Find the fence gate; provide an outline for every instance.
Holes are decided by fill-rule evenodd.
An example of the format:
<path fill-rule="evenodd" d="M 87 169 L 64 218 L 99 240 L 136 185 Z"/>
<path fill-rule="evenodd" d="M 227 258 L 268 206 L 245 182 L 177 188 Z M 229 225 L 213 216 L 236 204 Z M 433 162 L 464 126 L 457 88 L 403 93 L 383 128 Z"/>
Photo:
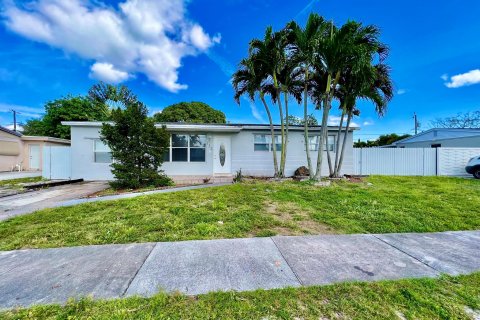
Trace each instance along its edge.
<path fill-rule="evenodd" d="M 70 151 L 70 147 L 60 146 L 44 146 L 43 151 L 43 165 L 42 176 L 47 179 L 56 180 L 71 179 L 71 166 Z"/>

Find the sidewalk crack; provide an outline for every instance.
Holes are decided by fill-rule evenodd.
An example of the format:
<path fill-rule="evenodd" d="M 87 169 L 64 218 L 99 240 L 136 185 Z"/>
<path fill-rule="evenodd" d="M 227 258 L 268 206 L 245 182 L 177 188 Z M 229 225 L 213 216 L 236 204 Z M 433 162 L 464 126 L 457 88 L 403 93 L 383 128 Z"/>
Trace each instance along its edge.
<path fill-rule="evenodd" d="M 280 254 L 282 258 L 283 258 L 287 265 L 294 275 L 296 279 L 301 286 L 305 286 L 305 284 L 303 283 L 298 275 L 289 263 L 288 261 L 276 243 L 273 237 L 270 237 L 270 238 Z"/>
<path fill-rule="evenodd" d="M 155 243 L 149 251 L 147 255 L 145 257 L 140 266 L 130 280 L 127 285 L 125 289 L 120 296 L 120 297 L 124 297 L 126 293 L 131 285 L 131 284 L 138 274 L 140 270 L 141 270 L 149 256 L 150 256 L 152 252 L 157 245 L 159 243 Z"/>
<path fill-rule="evenodd" d="M 377 239 L 391 247 L 401 252 L 417 261 L 431 269 L 441 274 L 442 272 L 439 270 L 428 264 L 416 257 L 411 254 L 392 244 L 382 239 L 376 235 L 375 234 L 371 234 L 373 237 Z"/>

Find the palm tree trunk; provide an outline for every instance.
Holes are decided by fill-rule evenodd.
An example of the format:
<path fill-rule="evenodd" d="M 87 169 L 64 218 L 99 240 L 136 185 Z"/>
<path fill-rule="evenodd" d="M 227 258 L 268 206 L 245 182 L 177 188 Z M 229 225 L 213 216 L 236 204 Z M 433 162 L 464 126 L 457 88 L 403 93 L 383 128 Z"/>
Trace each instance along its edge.
<path fill-rule="evenodd" d="M 346 127 L 345 128 L 341 152 L 337 169 L 337 174 L 340 174 L 343 161 L 345 148 L 347 139 L 348 131 L 350 127 L 351 120 L 353 111 L 349 111 L 351 112 L 348 112 Z"/>
<path fill-rule="evenodd" d="M 279 111 L 281 127 L 281 144 L 282 148 L 281 153 L 280 168 L 279 173 L 279 177 L 283 178 L 284 177 L 284 173 L 283 169 L 285 165 L 285 156 L 284 152 L 285 142 L 285 127 L 284 122 L 283 109 L 281 101 L 281 89 L 277 88 L 277 95 Z M 277 82 L 275 77 L 274 79 L 275 87 L 279 87 Z"/>
<path fill-rule="evenodd" d="M 329 72 L 327 80 L 327 86 L 325 91 L 324 106 L 322 121 L 321 134 L 319 143 L 316 172 L 315 176 L 315 180 L 321 180 L 321 168 L 323 161 L 323 146 L 327 137 L 328 130 L 327 125 L 328 120 L 329 112 L 331 108 L 331 101 L 332 101 L 335 89 L 339 81 L 341 73 L 338 70 L 332 84 L 332 78 Z"/>
<path fill-rule="evenodd" d="M 339 126 L 335 142 L 336 142 L 335 151 L 335 159 L 333 176 L 336 177 L 338 177 L 338 163 L 339 159 L 340 143 L 341 133 L 344 120 L 345 112 L 344 106 L 340 106 L 342 107 L 342 112 Z"/>
<path fill-rule="evenodd" d="M 309 176 L 311 180 L 313 177 L 312 162 L 311 164 L 310 150 L 308 131 L 309 126 L 308 125 L 308 82 L 307 84 L 308 78 L 308 69 L 306 69 L 305 74 L 304 95 L 304 134 L 305 146 Z"/>
<path fill-rule="evenodd" d="M 279 175 L 278 170 L 278 164 L 276 150 L 276 145 L 274 140 L 275 136 L 273 122 L 272 118 L 271 113 L 265 100 L 263 93 L 262 94 L 261 92 L 260 97 L 264 105 L 269 121 L 271 134 L 272 142 L 273 153 L 274 171 L 274 175 L 275 179 Z"/>
<path fill-rule="evenodd" d="M 329 169 L 329 176 L 332 177 L 334 172 L 334 167 L 333 169 L 331 155 L 328 145 L 328 132 L 327 130 L 327 135 L 325 141 L 325 145 L 327 156 L 328 165 Z"/>
<path fill-rule="evenodd" d="M 285 120 L 286 118 L 285 127 L 286 131 L 285 132 L 285 146 L 284 144 L 283 149 L 284 159 L 283 166 L 282 170 L 285 176 L 285 171 L 287 155 L 288 140 L 289 130 L 289 124 L 288 117 L 289 119 L 288 102 L 288 92 L 285 91 L 284 93 L 285 107 Z"/>
<path fill-rule="evenodd" d="M 317 181 L 321 179 L 321 169 L 323 162 L 323 148 L 325 141 L 325 137 L 327 130 L 327 126 L 329 111 L 330 107 L 328 101 L 328 97 L 325 97 L 324 100 L 323 112 L 321 126 L 321 131 L 320 133 L 318 147 L 317 164 L 315 176 L 315 180 L 317 180 Z"/>

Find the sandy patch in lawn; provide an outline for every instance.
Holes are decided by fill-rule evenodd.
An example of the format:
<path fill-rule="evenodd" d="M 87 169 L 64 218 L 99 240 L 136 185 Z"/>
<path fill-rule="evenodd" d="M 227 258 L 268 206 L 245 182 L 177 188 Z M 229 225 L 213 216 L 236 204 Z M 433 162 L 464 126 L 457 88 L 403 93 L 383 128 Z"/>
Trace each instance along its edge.
<path fill-rule="evenodd" d="M 315 234 L 336 234 L 335 230 L 329 226 L 318 222 L 312 219 L 309 212 L 292 202 L 278 203 L 280 202 L 271 202 L 269 201 L 265 203 L 266 212 L 274 216 L 276 220 L 280 221 L 283 226 L 277 226 L 272 229 L 274 231 L 279 235 L 292 235 Z"/>

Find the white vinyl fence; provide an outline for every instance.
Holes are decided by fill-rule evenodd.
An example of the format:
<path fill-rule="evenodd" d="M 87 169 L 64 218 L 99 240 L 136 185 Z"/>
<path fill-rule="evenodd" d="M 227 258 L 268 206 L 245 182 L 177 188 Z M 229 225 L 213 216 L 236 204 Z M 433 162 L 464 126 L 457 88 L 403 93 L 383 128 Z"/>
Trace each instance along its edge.
<path fill-rule="evenodd" d="M 47 179 L 58 180 L 71 179 L 71 166 L 70 151 L 70 147 L 62 146 L 44 146 L 43 151 L 43 161 L 42 176 Z"/>
<path fill-rule="evenodd" d="M 480 148 L 355 148 L 353 151 L 353 160 L 354 174 L 361 175 L 387 175 L 410 176 L 466 176 L 465 167 L 469 159 L 480 154 Z"/>

